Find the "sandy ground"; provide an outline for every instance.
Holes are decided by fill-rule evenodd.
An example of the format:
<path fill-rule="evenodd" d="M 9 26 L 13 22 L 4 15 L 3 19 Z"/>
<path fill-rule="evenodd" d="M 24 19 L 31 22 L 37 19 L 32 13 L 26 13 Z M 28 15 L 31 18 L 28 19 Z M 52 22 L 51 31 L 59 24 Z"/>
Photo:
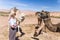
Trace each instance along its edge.
<path fill-rule="evenodd" d="M 47 33 L 44 33 L 38 36 L 36 39 L 30 38 L 33 36 L 35 28 L 34 30 L 35 26 L 36 23 L 37 25 L 37 18 L 35 17 L 26 17 L 24 21 L 24 22 L 21 23 L 21 27 L 23 31 L 24 33 L 25 31 L 25 35 L 21 37 L 19 37 L 19 40 L 37 40 L 35 39 L 43 40 L 60 40 L 60 33 L 55 32 L 51 32 L 48 30 L 47 29 Z M 9 30 L 8 21 L 8 17 L 6 17 L 0 16 L 0 40 L 9 40 L 8 37 L 9 39 L 8 34 L 9 36 Z M 60 19 L 56 18 L 51 18 L 52 23 L 55 24 L 60 23 Z"/>

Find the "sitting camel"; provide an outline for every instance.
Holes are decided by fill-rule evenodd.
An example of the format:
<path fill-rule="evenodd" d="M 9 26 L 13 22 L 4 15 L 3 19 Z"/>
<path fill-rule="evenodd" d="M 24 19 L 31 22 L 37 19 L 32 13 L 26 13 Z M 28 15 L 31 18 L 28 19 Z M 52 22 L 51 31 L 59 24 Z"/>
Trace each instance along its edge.
<path fill-rule="evenodd" d="M 38 20 L 38 24 L 35 29 L 35 33 L 34 36 L 38 36 L 41 32 L 42 29 L 42 31 L 46 32 L 46 28 L 45 30 L 46 26 L 50 31 L 54 32 L 58 32 L 60 30 L 60 26 L 55 26 L 60 24 L 55 24 L 57 25 L 52 24 L 50 16 L 50 12 L 44 11 L 43 10 L 40 12 L 36 12 L 36 13 Z M 43 21 L 45 25 L 43 26 L 45 27 L 38 27 L 41 26 L 42 22 Z M 39 33 L 36 32 L 39 31 Z M 40 30 L 38 30 L 39 28 Z"/>

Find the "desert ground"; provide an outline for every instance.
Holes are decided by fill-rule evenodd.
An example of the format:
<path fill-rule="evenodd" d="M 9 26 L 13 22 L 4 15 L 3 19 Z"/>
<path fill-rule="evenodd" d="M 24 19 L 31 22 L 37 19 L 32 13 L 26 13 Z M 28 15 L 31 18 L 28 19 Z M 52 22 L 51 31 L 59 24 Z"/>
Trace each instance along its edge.
<path fill-rule="evenodd" d="M 21 37 L 18 37 L 19 40 L 39 40 L 37 39 L 42 40 L 60 40 L 60 33 L 58 32 L 52 32 L 47 29 L 46 28 L 47 33 L 40 34 L 39 36 L 33 39 L 34 38 L 30 38 L 33 36 L 35 28 L 36 23 L 37 25 L 37 20 L 36 16 L 33 16 L 29 14 L 29 16 L 26 16 L 24 21 L 21 23 L 21 27 L 23 31 L 24 33 L 25 31 L 25 35 Z M 9 32 L 8 19 L 8 16 L 0 16 L 0 40 L 9 40 L 9 36 L 8 38 Z M 60 23 L 60 18 L 52 18 L 51 16 L 51 20 L 53 24 L 57 24 Z M 56 13 L 54 14 L 53 12 L 53 16 L 57 14 Z M 60 14 L 58 13 L 57 15 L 59 16 Z M 18 32 L 17 35 L 18 36 L 19 36 Z M 28 13 L 29 13 L 29 12 L 28 11 Z M 31 13 L 32 15 L 32 12 Z M 52 13 L 51 14 L 52 16 Z"/>

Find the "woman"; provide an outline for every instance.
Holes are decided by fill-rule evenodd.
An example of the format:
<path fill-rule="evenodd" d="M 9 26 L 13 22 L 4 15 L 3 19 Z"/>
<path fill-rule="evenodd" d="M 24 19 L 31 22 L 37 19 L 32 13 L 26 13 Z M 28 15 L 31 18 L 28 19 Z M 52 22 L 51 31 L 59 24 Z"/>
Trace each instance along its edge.
<path fill-rule="evenodd" d="M 13 8 L 13 9 L 10 14 L 9 17 L 9 27 L 10 25 L 9 30 L 9 40 L 15 40 L 16 36 L 15 38 L 16 33 L 16 29 L 18 25 L 17 22 L 16 18 L 15 18 L 17 10 L 15 9 L 17 8 Z"/>
<path fill-rule="evenodd" d="M 16 16 L 17 9 L 15 8 L 17 7 L 14 7 L 9 16 L 9 27 L 10 25 L 9 30 L 9 40 L 15 40 L 16 36 L 15 38 L 16 35 L 16 31 L 17 33 L 19 23 L 20 23 L 15 16 Z M 20 27 L 21 36 L 24 34 L 21 29 Z"/>

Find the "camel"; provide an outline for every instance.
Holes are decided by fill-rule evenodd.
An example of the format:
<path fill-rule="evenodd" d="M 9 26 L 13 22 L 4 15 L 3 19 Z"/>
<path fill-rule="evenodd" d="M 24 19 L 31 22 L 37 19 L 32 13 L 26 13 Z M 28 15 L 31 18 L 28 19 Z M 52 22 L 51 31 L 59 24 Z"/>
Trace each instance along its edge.
<path fill-rule="evenodd" d="M 59 24 L 52 24 L 50 16 L 50 12 L 48 12 L 43 10 L 40 12 L 36 12 L 35 15 L 37 15 L 38 20 L 38 24 L 35 29 L 35 33 L 34 36 L 39 36 L 37 35 L 41 33 L 41 30 L 45 32 L 46 32 L 46 26 L 50 31 L 55 32 L 59 32 L 60 30 L 60 25 L 59 27 L 60 22 Z M 40 29 L 39 33 L 36 32 L 36 30 L 37 32 L 40 27 L 38 26 L 41 26 L 42 20 L 44 22 L 45 26 L 41 29 Z"/>

